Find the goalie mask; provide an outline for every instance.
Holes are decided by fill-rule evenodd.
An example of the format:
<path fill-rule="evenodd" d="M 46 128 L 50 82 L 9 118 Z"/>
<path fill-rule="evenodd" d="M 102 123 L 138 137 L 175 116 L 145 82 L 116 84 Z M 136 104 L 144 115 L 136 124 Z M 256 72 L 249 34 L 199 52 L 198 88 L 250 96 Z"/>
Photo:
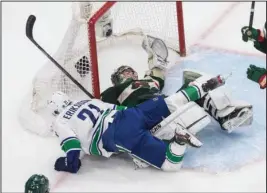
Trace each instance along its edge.
<path fill-rule="evenodd" d="M 130 66 L 126 66 L 124 65 L 122 66 L 121 66 L 117 69 L 115 71 L 111 76 L 111 80 L 113 85 L 116 85 L 124 83 L 127 79 L 132 78 L 130 79 L 136 80 L 138 79 L 138 75 L 136 71 L 132 68 Z"/>
<path fill-rule="evenodd" d="M 53 115 L 56 116 L 62 112 L 66 107 L 72 103 L 69 99 L 69 97 L 64 93 L 60 91 L 58 91 L 54 93 L 53 92 L 52 99 L 48 101 L 48 105 L 49 109 L 51 109 Z"/>
<path fill-rule="evenodd" d="M 43 175 L 35 174 L 28 179 L 25 185 L 25 193 L 49 193 L 49 181 L 47 177 Z"/>

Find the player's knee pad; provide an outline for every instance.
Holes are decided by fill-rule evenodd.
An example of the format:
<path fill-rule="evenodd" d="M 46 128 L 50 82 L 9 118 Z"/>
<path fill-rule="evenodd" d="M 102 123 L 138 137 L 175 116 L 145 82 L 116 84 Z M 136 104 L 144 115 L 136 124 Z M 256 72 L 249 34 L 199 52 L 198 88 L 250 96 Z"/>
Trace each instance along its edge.
<path fill-rule="evenodd" d="M 162 170 L 165 171 L 169 172 L 181 170 L 179 169 L 181 168 L 184 155 L 186 149 L 186 145 L 180 145 L 175 142 L 171 142 L 168 146 L 167 148 L 165 161 L 163 163 L 161 167 Z"/>
<path fill-rule="evenodd" d="M 201 107 L 194 102 L 190 102 L 182 106 L 173 113 L 170 115 L 160 123 L 154 127 L 151 131 L 153 135 L 161 139 L 169 140 L 173 138 L 174 136 L 175 131 L 177 127 L 182 127 L 187 129 L 193 134 L 195 134 L 201 130 L 205 127 L 211 122 L 210 117 Z"/>
<path fill-rule="evenodd" d="M 207 96 L 204 97 L 200 105 L 206 110 L 208 111 L 210 115 L 214 117 L 217 121 L 218 120 L 222 127 L 230 132 L 237 127 L 248 125 L 252 124 L 253 117 L 252 108 L 253 110 L 252 105 L 245 101 L 239 100 L 234 100 L 229 91 L 224 87 L 220 87 L 216 89 L 208 92 Z"/>

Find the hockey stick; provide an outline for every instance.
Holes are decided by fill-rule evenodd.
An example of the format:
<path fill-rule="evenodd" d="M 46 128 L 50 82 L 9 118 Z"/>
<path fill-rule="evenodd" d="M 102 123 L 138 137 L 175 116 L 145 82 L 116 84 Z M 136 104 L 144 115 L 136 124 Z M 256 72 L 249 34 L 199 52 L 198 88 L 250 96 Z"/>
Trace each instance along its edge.
<path fill-rule="evenodd" d="M 33 29 L 36 19 L 37 18 L 33 15 L 30 15 L 28 18 L 26 25 L 26 35 L 33 44 L 44 54 L 62 71 L 67 77 L 71 79 L 73 83 L 79 87 L 85 94 L 91 98 L 95 98 L 92 94 L 85 89 L 82 85 L 69 74 L 58 62 L 43 49 L 35 40 L 33 36 Z"/>
<path fill-rule="evenodd" d="M 254 11 L 255 5 L 255 1 L 252 1 L 251 6 L 250 12 L 249 25 L 249 30 L 247 32 L 247 36 L 243 36 L 243 39 L 246 43 L 248 40 L 248 36 L 251 36 L 252 35 L 252 31 L 251 33 L 254 17 Z"/>
<path fill-rule="evenodd" d="M 249 29 L 253 29 L 252 28 L 253 23 L 254 15 L 255 1 L 252 1 L 251 5 L 250 16 L 249 25 Z"/>

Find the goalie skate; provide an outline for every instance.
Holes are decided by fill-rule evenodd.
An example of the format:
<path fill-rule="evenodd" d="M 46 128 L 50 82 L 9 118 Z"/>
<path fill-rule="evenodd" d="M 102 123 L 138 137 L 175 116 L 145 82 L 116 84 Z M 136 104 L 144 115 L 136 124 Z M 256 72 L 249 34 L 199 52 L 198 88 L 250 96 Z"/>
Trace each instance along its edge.
<path fill-rule="evenodd" d="M 249 125 L 252 123 L 253 117 L 252 109 L 247 107 L 244 108 L 235 110 L 235 111 L 228 116 L 220 119 L 219 121 L 221 125 L 224 130 L 227 130 L 228 133 L 230 133 L 237 128 L 245 125 Z"/>
<path fill-rule="evenodd" d="M 202 142 L 197 139 L 197 137 L 196 137 L 186 129 L 185 129 L 179 125 L 178 126 L 178 127 L 175 132 L 174 140 L 179 144 L 184 145 L 182 144 L 187 144 L 193 147 L 194 147 L 198 148 L 202 146 Z"/>

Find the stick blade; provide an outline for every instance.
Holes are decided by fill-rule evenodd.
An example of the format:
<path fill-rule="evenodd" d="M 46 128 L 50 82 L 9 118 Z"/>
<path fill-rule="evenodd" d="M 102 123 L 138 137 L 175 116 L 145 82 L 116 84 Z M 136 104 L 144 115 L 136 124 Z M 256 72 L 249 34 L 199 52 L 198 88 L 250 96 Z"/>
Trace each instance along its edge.
<path fill-rule="evenodd" d="M 36 17 L 34 15 L 30 15 L 28 18 L 26 25 L 26 35 L 29 39 L 33 39 L 33 27 L 36 20 Z"/>

